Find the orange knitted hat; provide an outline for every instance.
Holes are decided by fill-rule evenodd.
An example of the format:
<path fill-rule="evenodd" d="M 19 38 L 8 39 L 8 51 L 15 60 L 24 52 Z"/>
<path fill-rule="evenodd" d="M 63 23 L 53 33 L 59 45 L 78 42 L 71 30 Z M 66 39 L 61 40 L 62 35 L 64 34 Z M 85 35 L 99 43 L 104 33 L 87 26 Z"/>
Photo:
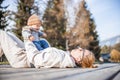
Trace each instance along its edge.
<path fill-rule="evenodd" d="M 41 22 L 39 18 L 36 14 L 34 14 L 28 18 L 27 25 L 29 26 L 39 24 L 41 24 Z"/>

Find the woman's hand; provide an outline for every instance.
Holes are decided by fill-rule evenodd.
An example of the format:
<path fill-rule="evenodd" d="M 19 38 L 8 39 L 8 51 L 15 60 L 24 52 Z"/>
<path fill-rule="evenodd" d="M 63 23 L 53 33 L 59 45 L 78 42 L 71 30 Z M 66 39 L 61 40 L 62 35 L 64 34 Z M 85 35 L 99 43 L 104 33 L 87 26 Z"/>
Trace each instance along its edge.
<path fill-rule="evenodd" d="M 31 41 L 35 40 L 34 36 L 30 36 L 29 39 Z"/>

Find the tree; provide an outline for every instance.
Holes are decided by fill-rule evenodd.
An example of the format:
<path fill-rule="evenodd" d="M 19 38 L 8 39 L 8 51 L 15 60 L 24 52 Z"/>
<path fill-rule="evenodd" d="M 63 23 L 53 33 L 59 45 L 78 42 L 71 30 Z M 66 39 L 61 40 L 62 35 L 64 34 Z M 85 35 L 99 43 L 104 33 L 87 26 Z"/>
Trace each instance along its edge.
<path fill-rule="evenodd" d="M 105 45 L 105 47 L 104 45 L 101 49 L 101 52 L 99 53 L 110 53 L 112 49 L 112 47 L 110 46 Z"/>
<path fill-rule="evenodd" d="M 113 48 L 114 49 L 118 50 L 120 53 L 120 43 L 118 43 L 114 45 Z"/>
<path fill-rule="evenodd" d="M 6 18 L 5 14 L 7 12 L 3 10 L 7 8 L 7 5 L 6 7 L 2 7 L 2 4 L 4 0 L 0 0 L 0 29 L 4 29 L 3 30 L 6 28 L 7 24 L 6 21 L 7 23 Z"/>
<path fill-rule="evenodd" d="M 0 29 L 5 30 L 5 28 L 6 28 L 8 24 L 7 25 L 6 15 L 7 11 L 5 9 L 9 6 L 2 7 L 2 4 L 4 0 L 0 0 Z M 4 54 L 3 54 L 1 58 L 0 56 L 0 61 L 7 61 L 7 60 Z"/>
<path fill-rule="evenodd" d="M 17 0 L 17 5 L 18 3 L 17 10 L 18 8 L 17 12 L 13 12 L 13 15 L 15 15 L 15 18 L 13 20 L 15 21 L 16 25 L 15 24 L 16 29 L 13 30 L 13 33 L 14 31 L 17 36 L 18 37 L 21 39 L 22 39 L 22 33 L 21 35 L 22 27 L 23 27 L 27 25 L 27 20 L 32 13 L 32 9 L 33 11 L 34 9 L 33 3 L 34 5 L 34 0 Z"/>
<path fill-rule="evenodd" d="M 90 36 L 88 36 L 92 39 L 89 44 L 89 48 L 88 49 L 92 51 L 95 55 L 97 59 L 99 58 L 101 49 L 100 49 L 98 37 L 99 37 L 97 34 L 97 33 L 96 29 L 95 31 L 96 27 L 94 19 L 90 18 L 90 24 L 89 22 L 90 30 Z"/>
<path fill-rule="evenodd" d="M 50 0 L 48 3 L 48 8 L 47 8 L 43 17 L 44 22 L 43 23 L 44 29 L 45 29 L 47 34 L 48 34 L 47 40 L 50 42 L 51 46 L 53 46 L 61 49 L 65 49 L 65 43 L 66 39 L 64 35 L 65 35 L 66 29 L 66 19 L 64 17 L 63 0 L 51 0 L 53 1 Z"/>
<path fill-rule="evenodd" d="M 72 49 L 78 47 L 76 46 L 80 46 L 80 47 L 88 49 L 92 51 L 95 55 L 97 59 L 98 59 L 100 51 L 99 42 L 97 32 L 95 29 L 96 29 L 96 26 L 93 18 L 92 17 L 92 16 L 89 10 L 87 10 L 87 6 L 85 1 L 83 0 L 82 0 L 79 6 L 79 10 L 80 9 L 77 14 L 76 21 L 76 22 L 75 26 L 71 28 L 69 32 L 67 32 L 68 40 L 69 49 Z"/>

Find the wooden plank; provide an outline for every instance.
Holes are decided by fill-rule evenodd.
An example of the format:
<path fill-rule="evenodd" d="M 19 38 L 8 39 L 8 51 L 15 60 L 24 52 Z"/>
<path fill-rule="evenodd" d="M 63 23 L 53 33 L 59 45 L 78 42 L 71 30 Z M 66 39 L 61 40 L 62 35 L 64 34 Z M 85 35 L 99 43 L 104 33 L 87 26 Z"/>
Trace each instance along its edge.
<path fill-rule="evenodd" d="M 29 68 L 25 68 L 19 69 L 11 68 L 7 67 L 9 68 L 0 68 L 0 80 L 24 80 L 22 79 L 27 80 L 32 80 L 30 79 L 39 80 L 62 80 L 60 79 L 65 80 L 99 80 L 97 79 L 101 80 L 105 80 L 109 78 L 109 77 L 113 75 L 118 71 L 120 70 L 120 65 L 118 64 L 108 63 L 110 64 L 102 64 L 97 68 L 86 69 L 78 68 L 63 68 L 65 69 L 55 68 L 46 69 L 42 68 L 41 69 Z M 116 77 L 115 77 L 116 78 L 115 80 L 119 79 Z"/>
<path fill-rule="evenodd" d="M 120 67 L 116 66 L 117 67 L 107 68 L 105 69 L 101 69 L 89 71 L 85 73 L 80 74 L 73 76 L 72 75 L 70 79 L 70 76 L 68 79 L 68 76 L 65 80 L 69 79 L 70 80 L 76 79 L 77 80 L 81 80 L 79 79 L 84 80 L 110 80 L 109 77 L 110 77 L 116 73 L 120 68 Z"/>
<path fill-rule="evenodd" d="M 115 76 L 113 80 L 120 80 L 120 70 L 119 73 Z"/>

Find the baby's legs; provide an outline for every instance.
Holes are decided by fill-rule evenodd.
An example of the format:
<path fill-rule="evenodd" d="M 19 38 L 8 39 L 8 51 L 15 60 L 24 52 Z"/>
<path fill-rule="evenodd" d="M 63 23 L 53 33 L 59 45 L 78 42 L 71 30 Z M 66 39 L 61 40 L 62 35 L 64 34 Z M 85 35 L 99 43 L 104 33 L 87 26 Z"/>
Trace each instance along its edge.
<path fill-rule="evenodd" d="M 50 47 L 50 46 L 49 42 L 45 39 L 40 39 L 40 41 L 39 41 L 41 45 L 43 48 L 44 49 Z"/>
<path fill-rule="evenodd" d="M 34 44 L 39 51 L 44 49 L 42 48 L 44 47 L 42 47 L 40 42 L 38 41 L 33 41 Z"/>
<path fill-rule="evenodd" d="M 41 39 L 39 42 L 42 48 L 45 49 L 51 46 L 49 44 L 45 39 Z"/>
<path fill-rule="evenodd" d="M 34 44 L 39 51 L 47 48 L 50 47 L 49 43 L 46 41 L 48 40 L 42 39 L 39 41 L 33 41 Z"/>

